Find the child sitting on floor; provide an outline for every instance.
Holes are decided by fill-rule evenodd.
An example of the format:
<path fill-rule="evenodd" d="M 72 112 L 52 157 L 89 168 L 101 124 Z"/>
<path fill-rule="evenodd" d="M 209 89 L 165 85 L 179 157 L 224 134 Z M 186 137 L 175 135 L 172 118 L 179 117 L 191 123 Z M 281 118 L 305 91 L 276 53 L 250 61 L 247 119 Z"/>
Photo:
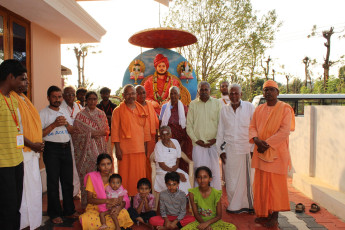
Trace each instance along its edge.
<path fill-rule="evenodd" d="M 100 212 L 99 217 L 100 215 L 101 228 L 100 226 L 99 230 L 107 229 L 108 227 L 106 224 L 106 220 L 105 216 L 110 215 L 114 222 L 116 229 L 120 229 L 119 220 L 118 221 L 118 216 L 121 210 L 126 206 L 126 202 L 129 202 L 129 200 L 127 192 L 122 186 L 122 177 L 118 174 L 112 174 L 109 178 L 109 184 L 105 189 L 106 195 L 108 199 L 112 199 L 116 200 L 115 205 L 111 206 L 107 205 L 108 210 L 103 212 Z"/>
<path fill-rule="evenodd" d="M 178 189 L 180 181 L 180 175 L 176 172 L 168 172 L 165 176 L 165 182 L 167 189 L 161 192 L 159 200 L 160 204 L 160 212 L 161 216 L 152 217 L 149 221 L 151 225 L 156 227 L 160 230 L 167 229 L 181 229 L 182 227 L 195 220 L 194 216 L 186 215 L 186 205 L 187 201 L 186 194 L 182 191 Z"/>
<path fill-rule="evenodd" d="M 222 195 L 222 191 L 210 187 L 210 183 L 212 180 L 212 172 L 207 166 L 203 166 L 196 169 L 195 176 L 199 187 L 189 189 L 189 195 L 190 201 L 194 215 L 196 220 L 193 222 L 182 228 L 182 230 L 193 230 L 197 229 L 210 230 L 220 230 L 224 229 L 231 230 L 235 230 L 236 228 L 233 224 L 225 222 L 221 220 L 222 216 L 222 208 L 220 200 Z"/>
<path fill-rule="evenodd" d="M 156 216 L 156 212 L 153 210 L 155 202 L 155 198 L 154 197 L 151 193 L 151 185 L 150 181 L 146 178 L 142 178 L 138 181 L 137 186 L 138 193 L 133 197 L 133 206 L 128 209 L 128 211 L 133 222 L 135 222 L 139 225 L 140 223 L 147 224 L 150 218 L 154 216 Z"/>

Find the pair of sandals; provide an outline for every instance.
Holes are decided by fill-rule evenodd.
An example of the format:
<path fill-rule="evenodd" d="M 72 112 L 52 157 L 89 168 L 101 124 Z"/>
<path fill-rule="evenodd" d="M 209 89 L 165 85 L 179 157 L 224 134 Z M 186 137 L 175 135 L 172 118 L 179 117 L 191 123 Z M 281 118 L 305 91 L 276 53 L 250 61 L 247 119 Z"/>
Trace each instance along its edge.
<path fill-rule="evenodd" d="M 295 208 L 295 212 L 297 213 L 301 213 L 305 212 L 305 207 L 302 203 L 298 203 Z M 315 203 L 312 203 L 311 206 L 312 207 L 308 210 L 312 213 L 316 213 L 320 211 L 320 207 Z"/>

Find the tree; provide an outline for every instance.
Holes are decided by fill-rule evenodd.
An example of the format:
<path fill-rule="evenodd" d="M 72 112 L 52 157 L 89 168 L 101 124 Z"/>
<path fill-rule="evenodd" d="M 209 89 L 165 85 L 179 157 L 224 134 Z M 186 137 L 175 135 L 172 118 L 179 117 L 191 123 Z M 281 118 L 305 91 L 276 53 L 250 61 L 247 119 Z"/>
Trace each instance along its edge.
<path fill-rule="evenodd" d="M 250 88 L 250 94 L 252 95 L 252 99 L 254 93 L 252 85 L 254 84 L 253 80 L 255 76 L 260 74 L 256 69 L 258 65 L 258 61 L 260 57 L 262 57 L 267 49 L 270 48 L 275 38 L 275 33 L 281 25 L 281 23 L 277 21 L 277 16 L 274 10 L 270 11 L 260 19 L 254 16 L 251 23 L 251 32 L 248 39 L 245 43 L 244 56 L 240 57 L 242 62 L 242 67 L 244 74 L 250 76 L 248 77 Z"/>
<path fill-rule="evenodd" d="M 270 65 L 269 65 L 271 61 L 270 55 L 266 61 L 265 60 L 266 64 L 266 67 L 264 66 L 262 60 L 261 61 L 261 65 L 264 71 L 265 79 L 268 80 L 269 70 Z"/>
<path fill-rule="evenodd" d="M 290 75 L 285 75 L 287 81 L 286 88 L 286 93 L 289 93 L 289 83 Z"/>
<path fill-rule="evenodd" d="M 177 49 L 192 65 L 199 80 L 203 80 L 216 85 L 220 78 L 224 76 L 231 76 L 235 75 L 243 70 L 243 66 L 248 67 L 251 61 L 244 61 L 248 48 L 248 43 L 252 40 L 255 46 L 254 55 L 262 56 L 263 52 L 268 46 L 263 42 L 272 43 L 277 25 L 275 11 L 271 11 L 260 20 L 253 14 L 252 7 L 250 0 L 176 0 L 170 9 L 169 14 L 164 21 L 165 26 L 182 29 L 191 32 L 198 38 L 198 42 L 192 45 L 182 47 Z M 273 31 L 273 34 L 267 34 L 267 31 Z M 256 67 L 258 62 L 254 59 L 255 65 Z"/>
<path fill-rule="evenodd" d="M 78 80 L 78 86 L 77 88 L 83 87 L 87 88 L 92 86 L 92 83 L 90 83 L 86 80 L 85 79 L 85 72 L 84 74 L 85 66 L 85 60 L 90 50 L 93 54 L 100 53 L 102 52 L 100 51 L 91 51 L 97 47 L 91 45 L 85 44 L 80 43 L 79 46 L 74 46 L 73 50 L 75 54 L 75 56 L 77 60 Z"/>

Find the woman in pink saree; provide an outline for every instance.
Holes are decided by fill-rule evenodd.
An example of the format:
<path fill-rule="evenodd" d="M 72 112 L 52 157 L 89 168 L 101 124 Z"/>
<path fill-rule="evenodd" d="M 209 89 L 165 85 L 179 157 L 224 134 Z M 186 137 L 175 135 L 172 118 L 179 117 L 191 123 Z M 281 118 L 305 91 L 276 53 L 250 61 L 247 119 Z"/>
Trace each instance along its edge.
<path fill-rule="evenodd" d="M 104 112 L 96 107 L 98 98 L 97 94 L 93 91 L 89 91 L 86 95 L 86 101 L 87 105 L 83 110 L 78 113 L 75 119 L 74 124 L 75 131 L 72 135 L 75 156 L 76 166 L 79 175 L 81 188 L 81 202 L 82 208 L 85 208 L 87 203 L 87 196 L 83 179 L 87 173 L 94 171 L 95 165 L 96 160 L 97 162 L 97 156 L 102 153 L 107 153 L 107 142 L 109 131 L 108 121 Z"/>

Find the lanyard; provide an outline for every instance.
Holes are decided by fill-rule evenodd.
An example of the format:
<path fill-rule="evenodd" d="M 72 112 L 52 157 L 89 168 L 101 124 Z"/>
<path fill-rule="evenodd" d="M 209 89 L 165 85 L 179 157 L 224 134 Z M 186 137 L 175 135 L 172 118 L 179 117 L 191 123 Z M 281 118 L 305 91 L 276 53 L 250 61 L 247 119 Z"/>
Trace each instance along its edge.
<path fill-rule="evenodd" d="M 19 124 L 15 113 L 13 104 L 11 96 L 10 97 L 12 107 L 12 111 L 11 109 L 6 99 L 6 98 L 2 93 L 1 91 L 1 94 L 3 97 L 6 103 L 8 108 L 9 108 L 10 111 L 13 119 L 16 125 L 18 132 L 20 132 Z"/>

